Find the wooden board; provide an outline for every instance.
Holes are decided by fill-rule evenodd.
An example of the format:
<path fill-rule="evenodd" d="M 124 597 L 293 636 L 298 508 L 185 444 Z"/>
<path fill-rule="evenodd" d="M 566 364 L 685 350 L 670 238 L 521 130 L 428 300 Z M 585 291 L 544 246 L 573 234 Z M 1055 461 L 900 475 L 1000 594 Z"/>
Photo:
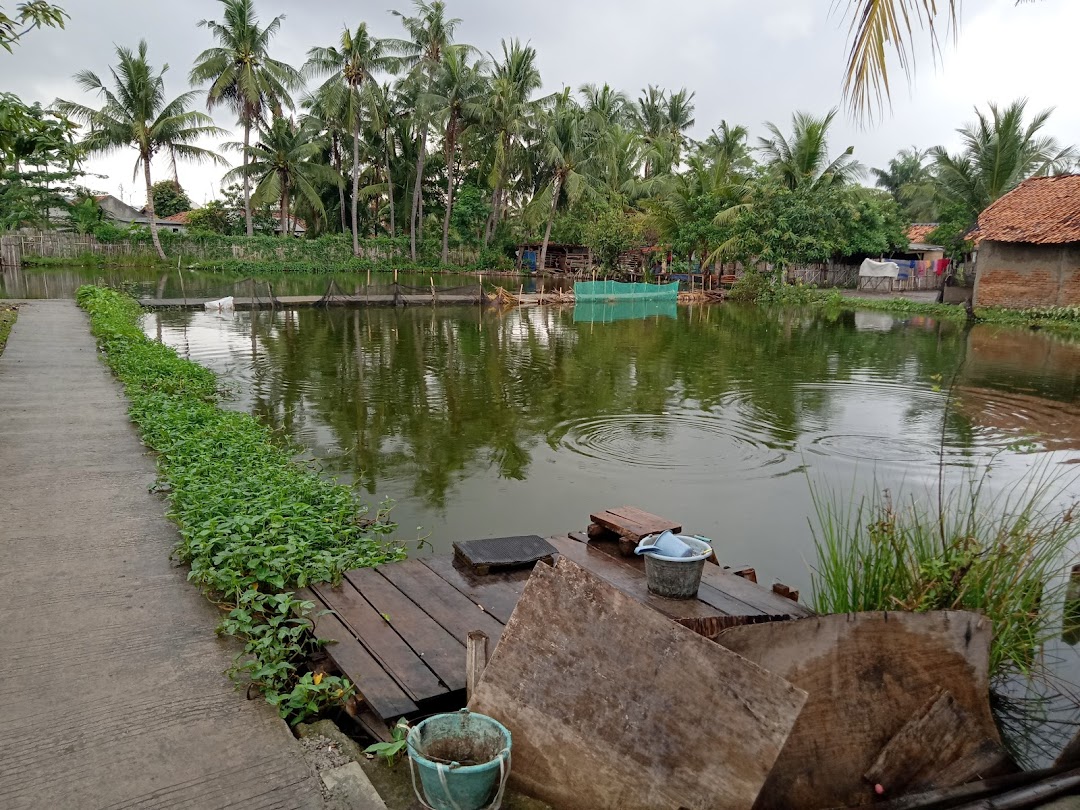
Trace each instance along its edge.
<path fill-rule="evenodd" d="M 415 704 L 358 641 L 352 632 L 342 624 L 338 618 L 326 610 L 319 597 L 310 590 L 302 589 L 296 593 L 299 598 L 314 602 L 316 606 L 311 615 L 314 625 L 313 631 L 317 638 L 330 641 L 324 649 L 344 675 L 354 683 L 368 705 L 382 718 L 398 717 L 415 713 L 419 709 Z"/>
<path fill-rule="evenodd" d="M 872 787 L 862 779 L 884 746 L 941 689 L 947 689 L 990 739 L 1000 741 L 990 712 L 988 675 L 991 623 L 979 615 L 962 612 L 923 613 L 870 613 L 829 616 L 735 628 L 721 633 L 717 642 L 806 691 L 810 697 L 768 779 L 756 806 L 760 810 L 793 810 L 866 804 L 875 798 Z"/>
<path fill-rule="evenodd" d="M 344 577 L 353 584 L 411 648 L 432 670 L 451 691 L 465 689 L 465 675 L 464 671 L 465 651 L 464 646 L 392 584 L 381 575 L 377 569 L 368 568 L 347 572 Z"/>
<path fill-rule="evenodd" d="M 682 526 L 668 519 L 652 514 L 631 506 L 623 506 L 590 515 L 592 522 L 612 532 L 622 539 L 620 549 L 624 554 L 632 553 L 633 547 L 646 535 L 665 531 L 682 532 Z"/>
<path fill-rule="evenodd" d="M 493 616 L 502 624 L 507 623 L 531 573 L 531 569 L 481 576 L 457 567 L 450 556 L 419 558 L 422 563 L 484 610 Z"/>
<path fill-rule="evenodd" d="M 322 600 L 357 637 L 368 651 L 398 683 L 415 703 L 442 695 L 448 691 L 428 666 L 399 635 L 391 624 L 384 619 L 351 584 L 348 579 L 344 579 L 341 587 L 334 588 L 327 584 L 315 584 L 311 588 Z"/>
<path fill-rule="evenodd" d="M 632 810 L 750 809 L 807 696 L 785 681 L 660 615 L 564 557 L 552 568 L 537 566 L 470 703 L 470 708 L 496 718 L 510 729 L 515 744 L 512 780 L 521 789 L 557 807 Z"/>
<path fill-rule="evenodd" d="M 487 634 L 493 646 L 497 644 L 504 626 L 418 560 L 413 559 L 382 566 L 378 570 L 404 594 L 436 621 L 464 646 L 470 632 L 478 630 Z"/>
<path fill-rule="evenodd" d="M 956 701 L 948 691 L 939 691 L 886 744 L 863 778 L 870 786 L 881 785 L 885 796 L 897 796 L 916 791 L 955 786 L 998 771 L 1007 758 L 1001 744 L 986 737 L 985 730 Z"/>

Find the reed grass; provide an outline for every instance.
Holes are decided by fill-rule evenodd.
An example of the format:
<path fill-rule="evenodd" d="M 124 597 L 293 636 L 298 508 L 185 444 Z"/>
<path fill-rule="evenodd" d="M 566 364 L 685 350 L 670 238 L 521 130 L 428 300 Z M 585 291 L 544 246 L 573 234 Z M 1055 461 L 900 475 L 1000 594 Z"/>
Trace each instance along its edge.
<path fill-rule="evenodd" d="M 1068 571 L 1077 556 L 1080 518 L 1070 494 L 1078 476 L 1058 473 L 1047 463 L 1040 463 L 1018 482 L 999 493 L 989 487 L 990 466 L 939 497 L 907 495 L 896 501 L 887 490 L 860 497 L 810 485 L 817 519 L 812 528 L 818 560 L 811 577 L 813 607 L 820 612 L 968 610 L 984 613 L 992 622 L 994 634 L 990 652 L 990 673 L 995 682 L 1018 675 L 1032 680 L 1049 677 L 1042 654 L 1046 642 L 1061 632 L 1061 618 Z"/>

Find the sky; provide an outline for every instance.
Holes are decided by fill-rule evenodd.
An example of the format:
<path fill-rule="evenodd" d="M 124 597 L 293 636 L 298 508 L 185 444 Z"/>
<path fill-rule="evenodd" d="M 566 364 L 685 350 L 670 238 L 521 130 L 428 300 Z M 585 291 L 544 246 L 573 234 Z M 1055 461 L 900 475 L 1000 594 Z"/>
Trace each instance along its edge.
<path fill-rule="evenodd" d="M 943 56 L 936 66 L 923 36 L 917 49 L 918 71 L 908 86 L 896 69 L 892 107 L 876 124 L 859 124 L 845 112 L 841 91 L 847 41 L 847 22 L 830 0 L 551 0 L 541 3 L 514 0 L 446 0 L 450 13 L 462 19 L 457 39 L 496 54 L 502 39 L 516 37 L 535 46 L 546 91 L 605 81 L 635 99 L 647 83 L 673 89 L 685 87 L 695 92 L 696 122 L 690 136 L 703 138 L 722 120 L 750 127 L 752 144 L 764 131 L 763 122 L 774 121 L 786 132 L 794 109 L 820 114 L 841 106 L 829 143 L 834 156 L 851 144 L 857 158 L 867 166 L 883 166 L 901 147 L 958 146 L 957 128 L 973 119 L 974 107 L 1028 96 L 1030 111 L 1056 107 L 1045 132 L 1066 143 L 1080 142 L 1080 95 L 1074 90 L 1076 34 L 1080 29 L 1080 4 L 1072 0 L 1048 0 L 1016 6 L 1013 0 L 965 0 L 957 42 L 947 41 Z M 114 61 L 114 44 L 134 48 L 142 37 L 148 41 L 151 63 L 171 66 L 165 80 L 170 98 L 188 89 L 186 77 L 195 56 L 211 44 L 209 33 L 196 25 L 200 19 L 221 19 L 218 0 L 59 0 L 72 17 L 65 30 L 32 31 L 10 56 L 0 50 L 0 90 L 46 104 L 57 98 L 93 103 L 95 97 L 82 94 L 71 79 L 76 71 L 87 67 L 103 75 Z M 365 21 L 376 36 L 401 36 L 400 22 L 388 8 L 408 9 L 406 0 L 256 0 L 261 18 L 285 14 L 282 30 L 273 44 L 273 56 L 299 66 L 310 46 L 336 44 L 343 26 Z M 145 196 L 141 179 L 133 183 L 134 151 L 89 161 L 87 186 L 141 205 Z M 222 168 L 181 164 L 179 180 L 198 205 L 218 195 Z M 155 181 L 172 175 L 166 160 L 152 166 Z M 227 112 L 214 113 L 220 127 L 236 130 Z"/>

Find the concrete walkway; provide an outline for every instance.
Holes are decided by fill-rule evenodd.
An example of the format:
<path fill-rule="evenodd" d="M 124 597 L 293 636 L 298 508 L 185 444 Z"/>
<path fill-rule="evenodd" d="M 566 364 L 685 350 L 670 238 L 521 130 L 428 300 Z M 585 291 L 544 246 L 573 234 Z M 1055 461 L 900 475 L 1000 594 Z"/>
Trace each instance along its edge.
<path fill-rule="evenodd" d="M 0 807 L 10 808 L 320 808 L 323 804 L 318 784 L 287 727 L 261 699 L 246 701 L 223 675 L 235 648 L 214 636 L 218 613 L 168 560 L 178 536 L 160 498 L 147 493 L 155 478 L 155 465 L 127 418 L 123 393 L 97 355 L 86 317 L 71 301 L 39 301 L 23 306 L 0 363 Z"/>

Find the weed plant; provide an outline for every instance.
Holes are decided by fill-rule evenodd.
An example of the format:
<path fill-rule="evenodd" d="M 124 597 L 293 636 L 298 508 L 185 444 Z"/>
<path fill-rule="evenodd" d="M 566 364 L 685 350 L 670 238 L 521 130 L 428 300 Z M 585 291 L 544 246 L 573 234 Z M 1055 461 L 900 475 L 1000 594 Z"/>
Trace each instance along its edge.
<path fill-rule="evenodd" d="M 77 291 L 78 302 L 90 315 L 92 330 L 110 367 L 125 386 L 131 414 L 147 445 L 157 451 L 159 471 L 182 539 L 174 554 L 190 567 L 189 579 L 199 584 L 227 613 L 218 631 L 238 637 L 245 646 L 230 674 L 258 688 L 288 721 L 296 723 L 349 696 L 354 687 L 344 679 L 303 672 L 304 662 L 316 647 L 303 616 L 315 606 L 296 597 L 293 590 L 313 582 L 339 581 L 344 571 L 402 557 L 403 549 L 386 538 L 394 528 L 383 511 L 367 520 L 367 509 L 349 488 L 327 480 L 293 461 L 294 450 L 281 444 L 251 416 L 218 408 L 217 380 L 210 370 L 179 357 L 174 350 L 146 337 L 140 329 L 141 310 L 137 302 L 117 290 L 87 285 Z"/>

